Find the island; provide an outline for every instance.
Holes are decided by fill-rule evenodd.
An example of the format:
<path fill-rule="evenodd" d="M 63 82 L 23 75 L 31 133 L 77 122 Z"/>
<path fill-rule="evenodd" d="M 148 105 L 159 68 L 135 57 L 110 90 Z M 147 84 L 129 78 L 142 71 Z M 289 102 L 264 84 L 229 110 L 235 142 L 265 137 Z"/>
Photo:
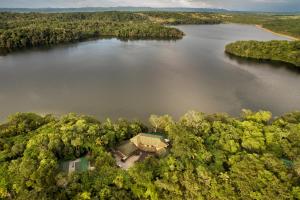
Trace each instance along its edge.
<path fill-rule="evenodd" d="M 152 115 L 148 125 L 138 121 L 129 121 L 124 119 L 99 121 L 93 117 L 71 113 L 60 117 L 56 117 L 50 114 L 42 116 L 34 113 L 17 113 L 9 117 L 7 121 L 0 124 L 0 199 L 7 199 L 156 199 L 299 199 L 300 195 L 300 112 L 287 113 L 279 117 L 272 117 L 271 113 L 267 111 L 253 112 L 249 110 L 243 110 L 240 117 L 233 117 L 225 113 L 207 114 L 194 111 L 188 112 L 177 121 L 173 120 L 171 116 L 167 115 L 160 116 Z M 143 159 L 139 159 L 128 167 L 119 166 L 113 154 L 112 149 L 119 151 L 125 162 L 133 156 L 132 152 L 145 152 Z M 125 157 L 129 151 L 130 158 Z"/>
<path fill-rule="evenodd" d="M 271 61 L 277 61 L 291 64 L 297 67 L 300 67 L 300 41 L 279 41 L 239 41 L 226 45 L 225 52 L 231 55 L 247 58 L 260 60 Z"/>

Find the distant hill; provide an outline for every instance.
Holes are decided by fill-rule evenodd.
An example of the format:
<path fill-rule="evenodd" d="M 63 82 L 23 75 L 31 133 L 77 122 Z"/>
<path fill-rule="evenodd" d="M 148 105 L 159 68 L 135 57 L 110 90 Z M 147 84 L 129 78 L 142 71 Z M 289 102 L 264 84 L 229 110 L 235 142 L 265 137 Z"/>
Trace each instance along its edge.
<path fill-rule="evenodd" d="M 225 9 L 207 8 L 183 8 L 179 7 L 169 8 L 165 7 L 165 8 L 142 7 L 141 7 L 84 7 L 80 8 L 0 8 L 0 12 L 20 12 L 24 13 L 31 12 L 39 12 L 50 13 L 71 12 L 95 12 L 116 11 L 127 11 L 131 12 L 142 11 L 158 11 L 179 12 L 227 12 L 229 11 Z"/>

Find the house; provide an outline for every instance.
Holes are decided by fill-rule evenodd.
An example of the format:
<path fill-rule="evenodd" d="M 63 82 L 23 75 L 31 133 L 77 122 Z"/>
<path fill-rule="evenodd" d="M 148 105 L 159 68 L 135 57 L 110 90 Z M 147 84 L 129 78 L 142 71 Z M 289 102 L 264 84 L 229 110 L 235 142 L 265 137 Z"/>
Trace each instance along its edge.
<path fill-rule="evenodd" d="M 158 153 L 165 150 L 168 146 L 168 144 L 164 138 L 164 137 L 160 135 L 150 134 L 141 133 L 129 140 L 137 147 L 137 148 L 143 151 L 148 152 L 154 153 Z"/>
<path fill-rule="evenodd" d="M 77 172 L 84 172 L 88 170 L 92 170 L 95 168 L 91 166 L 90 161 L 88 161 L 86 157 L 82 157 L 75 160 L 65 161 L 60 163 L 60 169 L 65 172 L 69 174 L 76 171 Z"/>
<path fill-rule="evenodd" d="M 115 152 L 121 159 L 124 163 L 127 159 L 134 155 L 141 155 L 141 153 L 150 153 L 160 155 L 166 152 L 166 148 L 168 147 L 168 142 L 170 142 L 161 135 L 152 133 L 140 133 L 134 137 L 129 140 L 122 143 L 116 148 Z"/>

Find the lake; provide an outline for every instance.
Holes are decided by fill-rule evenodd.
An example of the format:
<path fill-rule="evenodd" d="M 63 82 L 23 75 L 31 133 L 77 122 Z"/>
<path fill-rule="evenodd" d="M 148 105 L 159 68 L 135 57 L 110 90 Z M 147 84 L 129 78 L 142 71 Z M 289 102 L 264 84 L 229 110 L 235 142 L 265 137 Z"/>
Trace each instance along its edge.
<path fill-rule="evenodd" d="M 16 112 L 36 112 L 41 114 L 50 113 L 59 115 L 71 112 L 92 115 L 100 119 L 108 117 L 115 119 L 121 117 L 132 119 L 136 118 L 146 121 L 150 114 L 169 114 L 177 118 L 191 109 L 208 113 L 221 112 L 226 112 L 237 116 L 243 108 L 255 110 L 270 110 L 276 115 L 295 110 L 300 110 L 300 72 L 280 64 L 261 63 L 232 58 L 224 53 L 224 47 L 227 43 L 239 40 L 259 40 L 288 39 L 249 25 L 223 24 L 221 25 L 196 25 L 178 26 L 186 35 L 182 40 L 172 41 L 147 41 L 143 40 L 133 41 L 122 41 L 115 39 L 103 39 L 59 46 L 48 49 L 40 49 L 21 51 L 0 57 L 0 120 L 4 120 L 9 115 Z"/>

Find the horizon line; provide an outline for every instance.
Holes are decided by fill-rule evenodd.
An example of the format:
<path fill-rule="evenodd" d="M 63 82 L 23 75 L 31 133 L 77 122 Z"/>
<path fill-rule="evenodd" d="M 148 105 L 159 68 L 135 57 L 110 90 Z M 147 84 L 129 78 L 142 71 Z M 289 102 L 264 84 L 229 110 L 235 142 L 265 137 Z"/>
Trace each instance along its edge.
<path fill-rule="evenodd" d="M 198 9 L 217 10 L 223 10 L 233 12 L 253 12 L 272 13 L 296 13 L 300 12 L 300 10 L 295 11 L 279 10 L 274 11 L 268 10 L 239 10 L 222 8 L 212 7 L 171 7 L 173 6 L 165 7 L 145 6 L 107 6 L 103 7 L 99 6 L 86 6 L 82 7 L 0 7 L 0 9 L 29 9 L 33 10 L 46 9 L 87 9 L 100 8 L 105 9 L 124 8 L 139 8 L 158 9 Z"/>

